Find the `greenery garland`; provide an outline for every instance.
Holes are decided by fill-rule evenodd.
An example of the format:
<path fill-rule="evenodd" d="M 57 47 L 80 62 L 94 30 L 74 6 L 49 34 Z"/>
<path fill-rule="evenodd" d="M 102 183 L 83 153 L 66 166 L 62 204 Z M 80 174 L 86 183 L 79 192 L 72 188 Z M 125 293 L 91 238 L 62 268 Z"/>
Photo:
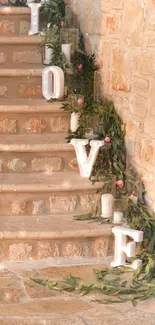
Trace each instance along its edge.
<path fill-rule="evenodd" d="M 124 203 L 124 213 L 131 228 L 144 231 L 144 240 L 141 246 L 141 250 L 137 256 L 142 259 L 143 263 L 141 267 L 132 273 L 132 279 L 131 283 L 122 283 L 117 279 L 109 284 L 105 278 L 105 274 L 110 273 L 123 273 L 122 268 L 111 270 L 96 271 L 97 278 L 103 282 L 99 287 L 93 284 L 82 286 L 78 283 L 77 279 L 70 276 L 65 282 L 70 286 L 62 290 L 82 292 L 86 294 L 93 290 L 98 290 L 105 295 L 110 295 L 112 299 L 102 299 L 104 303 L 132 301 L 134 305 L 137 300 L 144 299 L 151 296 L 155 297 L 155 214 L 146 206 L 145 199 L 145 189 L 134 168 L 128 169 L 128 172 L 126 166 L 125 131 L 125 126 L 121 118 L 115 110 L 113 102 L 104 98 L 99 101 L 94 101 L 94 73 L 98 68 L 95 63 L 95 55 L 88 56 L 85 50 L 82 33 L 80 32 L 79 48 L 72 53 L 71 64 L 68 65 L 61 51 L 61 43 L 60 30 L 64 27 L 65 17 L 65 5 L 64 0 L 48 0 L 43 6 L 41 12 L 42 20 L 48 24 L 48 28 L 44 25 L 45 37 L 45 43 L 53 49 L 53 53 L 50 65 L 57 65 L 64 70 L 66 79 L 65 92 L 68 100 L 64 103 L 62 109 L 68 112 L 78 112 L 80 116 L 78 130 L 73 134 L 69 129 L 68 142 L 72 138 L 84 138 L 89 129 L 92 125 L 94 119 L 98 119 L 97 139 L 105 139 L 105 146 L 101 148 L 91 177 L 93 181 L 101 180 L 107 177 L 116 179 L 116 197 L 122 199 Z M 84 220 L 101 221 L 98 217 L 89 214 L 82 216 L 76 217 L 77 220 Z M 39 279 L 34 280 L 43 285 L 47 285 L 51 288 L 58 287 L 47 280 L 45 284 L 45 282 Z M 76 99 L 78 94 L 84 95 L 84 104 L 77 106 Z M 138 198 L 138 205 L 133 204 L 131 195 L 136 195 Z M 102 190 L 107 191 L 106 186 Z M 151 280 L 152 284 L 148 284 Z M 71 26 L 76 28 L 78 26 Z M 117 297 L 117 299 L 112 298 Z"/>

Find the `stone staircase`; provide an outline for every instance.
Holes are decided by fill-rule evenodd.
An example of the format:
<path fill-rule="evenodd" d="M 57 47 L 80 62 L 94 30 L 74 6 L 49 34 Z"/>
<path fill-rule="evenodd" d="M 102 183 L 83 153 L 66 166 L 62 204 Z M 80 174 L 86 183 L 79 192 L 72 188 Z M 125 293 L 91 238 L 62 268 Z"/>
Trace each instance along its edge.
<path fill-rule="evenodd" d="M 102 258 L 112 254 L 111 226 L 107 225 L 102 226 L 97 223 L 73 222 L 73 215 L 89 212 L 95 208 L 98 198 L 96 191 L 100 184 L 92 185 L 89 180 L 81 178 L 78 169 L 74 149 L 65 139 L 69 125 L 69 115 L 61 110 L 62 103 L 47 103 L 42 95 L 41 86 L 41 78 L 43 66 L 42 57 L 41 36 L 27 36 L 30 23 L 30 8 L 20 8 L 0 8 L 0 149 L 1 153 L 0 160 L 0 261 L 18 261 L 34 259 L 41 259 L 55 257 L 67 257 Z"/>

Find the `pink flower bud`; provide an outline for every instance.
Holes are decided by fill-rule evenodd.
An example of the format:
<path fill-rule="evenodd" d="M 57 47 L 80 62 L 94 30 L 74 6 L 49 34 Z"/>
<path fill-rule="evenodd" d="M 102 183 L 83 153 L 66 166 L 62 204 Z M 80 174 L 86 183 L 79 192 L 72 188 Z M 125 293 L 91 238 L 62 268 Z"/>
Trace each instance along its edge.
<path fill-rule="evenodd" d="M 65 22 L 61 21 L 60 25 L 63 29 L 64 25 L 64 23 Z"/>
<path fill-rule="evenodd" d="M 79 98 L 77 102 L 80 106 L 81 105 L 83 104 L 83 98 Z"/>
<path fill-rule="evenodd" d="M 108 136 L 104 139 L 106 143 L 110 143 L 111 141 L 110 136 L 109 138 Z"/>
<path fill-rule="evenodd" d="M 125 184 L 123 180 L 118 180 L 117 182 L 116 180 L 116 184 L 121 190 L 123 188 Z"/>
<path fill-rule="evenodd" d="M 79 64 L 77 68 L 79 69 L 77 70 L 82 70 L 83 69 L 83 65 L 81 64 L 80 65 Z"/>

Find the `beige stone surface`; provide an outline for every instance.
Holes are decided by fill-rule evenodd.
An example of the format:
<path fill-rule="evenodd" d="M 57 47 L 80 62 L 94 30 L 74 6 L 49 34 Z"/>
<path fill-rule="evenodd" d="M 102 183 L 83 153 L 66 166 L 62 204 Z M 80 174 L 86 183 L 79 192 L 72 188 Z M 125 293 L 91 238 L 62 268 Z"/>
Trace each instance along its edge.
<path fill-rule="evenodd" d="M 33 201 L 33 209 L 32 213 L 33 215 L 37 215 L 44 214 L 46 210 L 45 207 L 45 202 L 42 200 L 38 201 L 37 202 Z"/>
<path fill-rule="evenodd" d="M 31 163 L 32 171 L 48 171 L 46 172 L 60 171 L 62 168 L 62 159 L 57 157 L 54 157 L 50 158 L 34 158 Z"/>
<path fill-rule="evenodd" d="M 56 243 L 47 241 L 45 242 L 38 241 L 40 242 L 37 242 L 36 246 L 37 254 L 37 259 L 50 258 L 59 256 L 60 252 L 59 254 L 59 245 Z"/>
<path fill-rule="evenodd" d="M 15 24 L 9 20 L 2 20 L 0 24 L 0 34 L 14 34 L 15 32 Z"/>
<path fill-rule="evenodd" d="M 20 34 L 24 34 L 27 35 L 29 30 L 30 30 L 30 22 L 26 20 L 22 20 L 21 19 L 20 24 L 19 30 Z"/>
<path fill-rule="evenodd" d="M 15 201 L 13 202 L 12 203 L 11 208 L 11 212 L 15 215 L 25 214 L 27 205 L 27 202 L 23 201 Z"/>
<path fill-rule="evenodd" d="M 25 170 L 27 166 L 26 162 L 18 158 L 16 158 L 12 159 L 12 160 L 8 162 L 8 168 L 13 171 L 16 172 L 21 172 Z"/>
<path fill-rule="evenodd" d="M 23 260 L 27 260 L 31 259 L 32 246 L 28 245 L 29 244 L 25 244 L 19 243 L 21 244 L 16 243 L 18 244 L 11 244 L 9 247 L 9 260 L 19 261 Z"/>
<path fill-rule="evenodd" d="M 7 92 L 8 90 L 6 86 L 4 85 L 0 85 L 0 97 L 7 97 Z"/>
<path fill-rule="evenodd" d="M 1 119 L 0 122 L 0 133 L 17 133 L 17 124 L 16 120 L 11 119 L 7 119 L 7 118 L 5 119 Z"/>
<path fill-rule="evenodd" d="M 27 132 L 32 133 L 41 133 L 45 128 L 46 130 L 47 125 L 45 120 L 39 120 L 35 118 L 33 119 L 31 119 L 26 122 L 25 128 Z"/>
<path fill-rule="evenodd" d="M 54 132 L 67 132 L 69 128 L 69 122 L 68 118 L 64 117 L 60 117 L 54 118 L 56 117 L 52 118 L 51 117 L 50 123 L 51 127 L 51 131 Z"/>
<path fill-rule="evenodd" d="M 20 84 L 18 88 L 18 93 L 20 98 L 41 98 L 42 96 L 42 90 L 40 85 L 36 85 L 24 84 Z"/>
<path fill-rule="evenodd" d="M 4 53 L 0 53 L 0 64 L 4 64 L 6 61 L 6 55 Z"/>
<path fill-rule="evenodd" d="M 13 62 L 16 63 L 21 63 L 19 64 L 25 63 L 29 63 L 33 64 L 34 62 L 34 64 L 38 63 L 38 64 L 40 63 L 41 65 L 42 61 L 42 57 L 40 52 L 38 51 L 21 51 L 19 52 L 13 52 Z"/>
<path fill-rule="evenodd" d="M 54 196 L 50 197 L 50 209 L 52 213 L 59 213 L 63 211 L 66 212 L 73 212 L 75 210 L 77 203 L 77 196 L 68 196 L 64 197 L 58 196 Z"/>

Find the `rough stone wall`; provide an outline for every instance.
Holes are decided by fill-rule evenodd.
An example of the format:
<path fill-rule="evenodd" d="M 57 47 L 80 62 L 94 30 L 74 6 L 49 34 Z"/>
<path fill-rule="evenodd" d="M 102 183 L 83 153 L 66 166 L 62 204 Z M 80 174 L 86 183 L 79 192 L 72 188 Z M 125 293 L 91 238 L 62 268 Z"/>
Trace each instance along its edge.
<path fill-rule="evenodd" d="M 148 201 L 155 210 L 155 0 L 68 0 L 68 3 L 72 4 L 80 22 L 81 28 L 84 34 L 88 33 L 93 53 L 95 51 L 97 56 L 97 60 L 101 68 L 103 94 L 113 99 L 117 110 L 121 114 L 127 126 L 126 143 L 129 154 L 133 156 L 132 158 L 138 168 L 140 174 L 143 178 L 146 188 Z M 88 37 L 86 37 L 86 43 L 88 43 Z"/>

